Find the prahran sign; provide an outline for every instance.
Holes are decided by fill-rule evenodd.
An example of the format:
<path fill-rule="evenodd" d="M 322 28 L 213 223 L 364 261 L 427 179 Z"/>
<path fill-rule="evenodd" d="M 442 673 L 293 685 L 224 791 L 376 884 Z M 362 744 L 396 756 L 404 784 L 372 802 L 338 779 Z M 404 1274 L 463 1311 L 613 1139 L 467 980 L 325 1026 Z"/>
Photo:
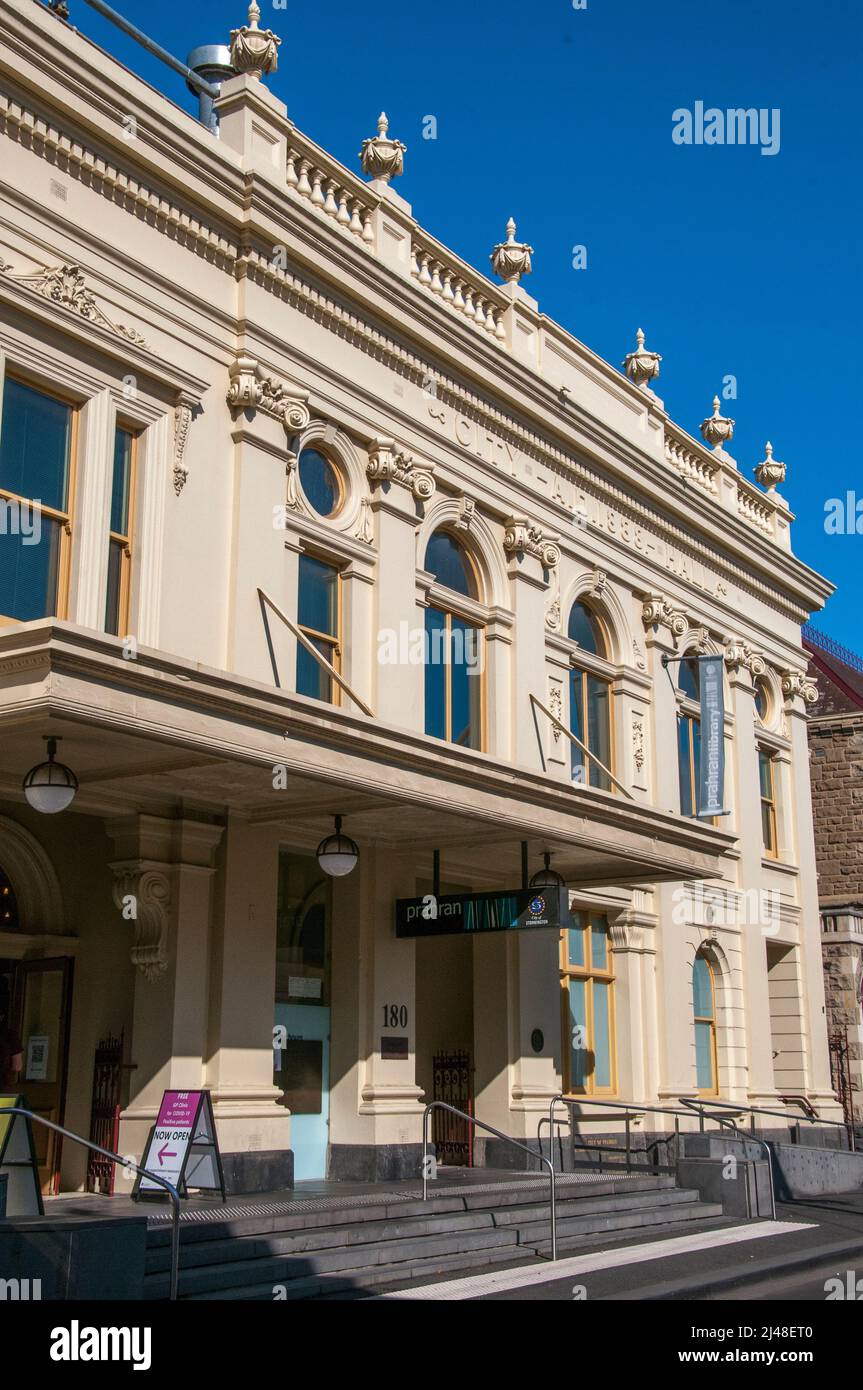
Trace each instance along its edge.
<path fill-rule="evenodd" d="M 571 925 L 568 889 L 545 886 L 539 889 L 523 889 L 471 894 L 427 895 L 417 898 L 396 900 L 396 937 L 403 938 L 497 932 L 513 930 L 563 929 Z"/>

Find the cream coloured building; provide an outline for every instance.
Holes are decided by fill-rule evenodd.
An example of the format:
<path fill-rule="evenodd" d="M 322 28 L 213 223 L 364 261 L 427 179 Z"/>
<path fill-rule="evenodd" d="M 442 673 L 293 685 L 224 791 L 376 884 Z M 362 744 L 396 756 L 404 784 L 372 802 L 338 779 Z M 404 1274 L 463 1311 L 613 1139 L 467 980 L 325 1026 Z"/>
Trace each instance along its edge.
<path fill-rule="evenodd" d="M 799 628 L 831 587 L 794 556 L 781 467 L 768 457 L 753 485 L 717 403 L 697 438 L 671 420 L 656 392 L 659 358 L 638 338 L 621 372 L 545 316 L 524 285 L 531 252 L 509 227 L 487 279 L 427 233 L 392 184 L 404 152 L 382 123 L 353 171 L 299 130 L 253 68 L 270 66 L 273 45 L 255 26 L 240 28 L 216 105 L 219 133 L 175 105 L 39 4 L 0 0 L 0 893 L 0 981 L 25 1078 L 1 1080 L 77 1132 L 89 1134 L 96 1048 L 122 1036 L 119 1148 L 140 1155 L 164 1089 L 210 1089 L 231 1188 L 252 1191 L 320 1175 L 369 1179 L 418 1174 L 423 1109 L 445 1058 L 461 1057 L 476 1116 L 514 1137 L 532 1140 L 554 1094 L 657 1104 L 700 1094 L 777 1110 L 801 1096 L 824 1118 L 838 1118 L 827 1053 L 806 732 L 810 684 Z M 571 928 L 396 936 L 396 901 L 522 888 L 524 844 L 530 877 L 549 863 L 570 890 Z M 699 655 L 723 658 L 726 816 L 696 818 L 700 734 Z M 80 787 L 59 815 L 35 810 L 21 782 L 45 757 L 46 736 Z M 359 851 L 351 873 L 331 878 L 315 858 L 337 815 Z M 44 1149 L 45 1187 L 84 1185 L 85 1158 Z M 477 1137 L 476 1160 L 505 1161 Z"/>

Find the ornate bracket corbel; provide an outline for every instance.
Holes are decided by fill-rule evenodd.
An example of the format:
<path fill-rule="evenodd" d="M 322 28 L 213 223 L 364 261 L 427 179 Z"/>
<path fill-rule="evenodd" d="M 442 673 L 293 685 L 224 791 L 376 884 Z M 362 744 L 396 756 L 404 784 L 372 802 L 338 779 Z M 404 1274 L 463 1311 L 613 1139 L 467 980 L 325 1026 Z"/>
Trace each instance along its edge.
<path fill-rule="evenodd" d="M 727 640 L 725 651 L 725 664 L 731 672 L 735 672 L 742 668 L 748 670 L 753 678 L 764 674 L 766 670 L 766 663 L 762 655 L 754 651 L 742 638 L 734 637 Z"/>
<path fill-rule="evenodd" d="M 173 485 L 176 496 L 180 496 L 188 478 L 188 469 L 184 463 L 185 452 L 193 414 L 193 401 L 182 395 L 178 400 L 174 412 L 173 475 Z"/>
<path fill-rule="evenodd" d="M 519 557 L 531 555 L 539 559 L 544 569 L 550 571 L 555 570 L 560 560 L 560 549 L 557 536 L 545 533 L 541 527 L 530 522 L 527 518 L 512 516 L 506 519 L 503 547 L 507 555 Z"/>
<path fill-rule="evenodd" d="M 130 954 L 132 963 L 150 983 L 154 983 L 166 972 L 168 964 L 168 942 L 169 912 L 171 893 L 169 876 L 160 868 L 155 868 L 143 861 L 120 861 L 109 865 L 114 875 L 113 900 L 125 919 L 132 922 L 134 929 L 134 940 Z"/>
<path fill-rule="evenodd" d="M 239 355 L 229 368 L 230 382 L 226 400 L 233 411 L 245 410 L 260 411 L 280 421 L 290 441 L 308 426 L 311 417 L 308 405 L 309 392 L 272 377 L 265 377 L 257 360 L 247 355 Z"/>
<path fill-rule="evenodd" d="M 404 451 L 397 451 L 394 440 L 390 437 L 378 436 L 368 445 L 367 475 L 371 481 L 394 483 L 407 488 L 417 501 L 427 501 L 434 495 L 436 488 L 433 465 L 417 466 L 412 455 Z"/>
<path fill-rule="evenodd" d="M 689 623 L 686 615 L 661 594 L 650 593 L 644 596 L 642 604 L 642 619 L 645 627 L 666 627 L 674 637 L 681 637 L 688 631 Z"/>
<path fill-rule="evenodd" d="M 803 672 L 787 670 L 782 673 L 781 681 L 783 695 L 789 700 L 799 697 L 807 704 L 813 704 L 817 702 L 819 695 L 818 688 L 814 681 Z"/>

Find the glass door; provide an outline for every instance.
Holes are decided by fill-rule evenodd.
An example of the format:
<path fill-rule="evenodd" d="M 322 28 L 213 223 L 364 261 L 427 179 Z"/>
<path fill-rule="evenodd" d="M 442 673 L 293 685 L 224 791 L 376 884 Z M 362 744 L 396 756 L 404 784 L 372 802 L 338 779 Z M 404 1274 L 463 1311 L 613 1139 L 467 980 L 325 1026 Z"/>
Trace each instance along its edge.
<path fill-rule="evenodd" d="M 71 958 L 19 961 L 16 966 L 13 1008 L 16 1031 L 21 1041 L 22 1067 L 17 1087 L 29 1109 L 57 1124 L 63 1124 L 68 1060 L 68 1043 L 73 965 Z M 59 1191 L 62 1138 L 35 1123 L 33 1131 L 43 1195 L 54 1195 Z"/>

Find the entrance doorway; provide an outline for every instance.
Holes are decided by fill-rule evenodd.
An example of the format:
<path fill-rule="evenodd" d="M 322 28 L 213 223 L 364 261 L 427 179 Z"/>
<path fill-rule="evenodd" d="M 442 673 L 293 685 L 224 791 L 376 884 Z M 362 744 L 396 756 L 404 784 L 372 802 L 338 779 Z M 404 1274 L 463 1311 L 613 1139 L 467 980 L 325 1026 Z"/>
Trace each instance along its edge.
<path fill-rule="evenodd" d="M 28 1108 L 57 1124 L 63 1124 L 66 1092 L 73 960 L 61 958 L 8 961 L 0 961 L 0 1016 L 0 1036 L 0 1061 L 4 1074 L 0 1079 L 3 1092 L 23 1094 Z M 59 1190 L 62 1141 L 60 1136 L 39 1125 L 34 1125 L 34 1138 L 43 1195 L 55 1195 Z"/>
<path fill-rule="evenodd" d="M 437 1098 L 468 1112 L 473 1110 L 474 1064 L 474 942 L 470 936 L 441 936 L 416 940 L 416 1075 L 427 1102 Z M 445 1112 L 433 1112 L 434 1136 L 439 1162 L 449 1166 L 470 1166 L 472 1162 L 472 1128 Z"/>
<path fill-rule="evenodd" d="M 329 1139 L 329 1097 L 330 1085 L 332 880 L 321 871 L 314 857 L 282 852 L 279 861 L 279 878 L 274 1049 L 274 1082 L 283 1092 L 281 1103 L 291 1111 L 291 1146 L 294 1153 L 294 1181 L 326 1178 Z"/>

